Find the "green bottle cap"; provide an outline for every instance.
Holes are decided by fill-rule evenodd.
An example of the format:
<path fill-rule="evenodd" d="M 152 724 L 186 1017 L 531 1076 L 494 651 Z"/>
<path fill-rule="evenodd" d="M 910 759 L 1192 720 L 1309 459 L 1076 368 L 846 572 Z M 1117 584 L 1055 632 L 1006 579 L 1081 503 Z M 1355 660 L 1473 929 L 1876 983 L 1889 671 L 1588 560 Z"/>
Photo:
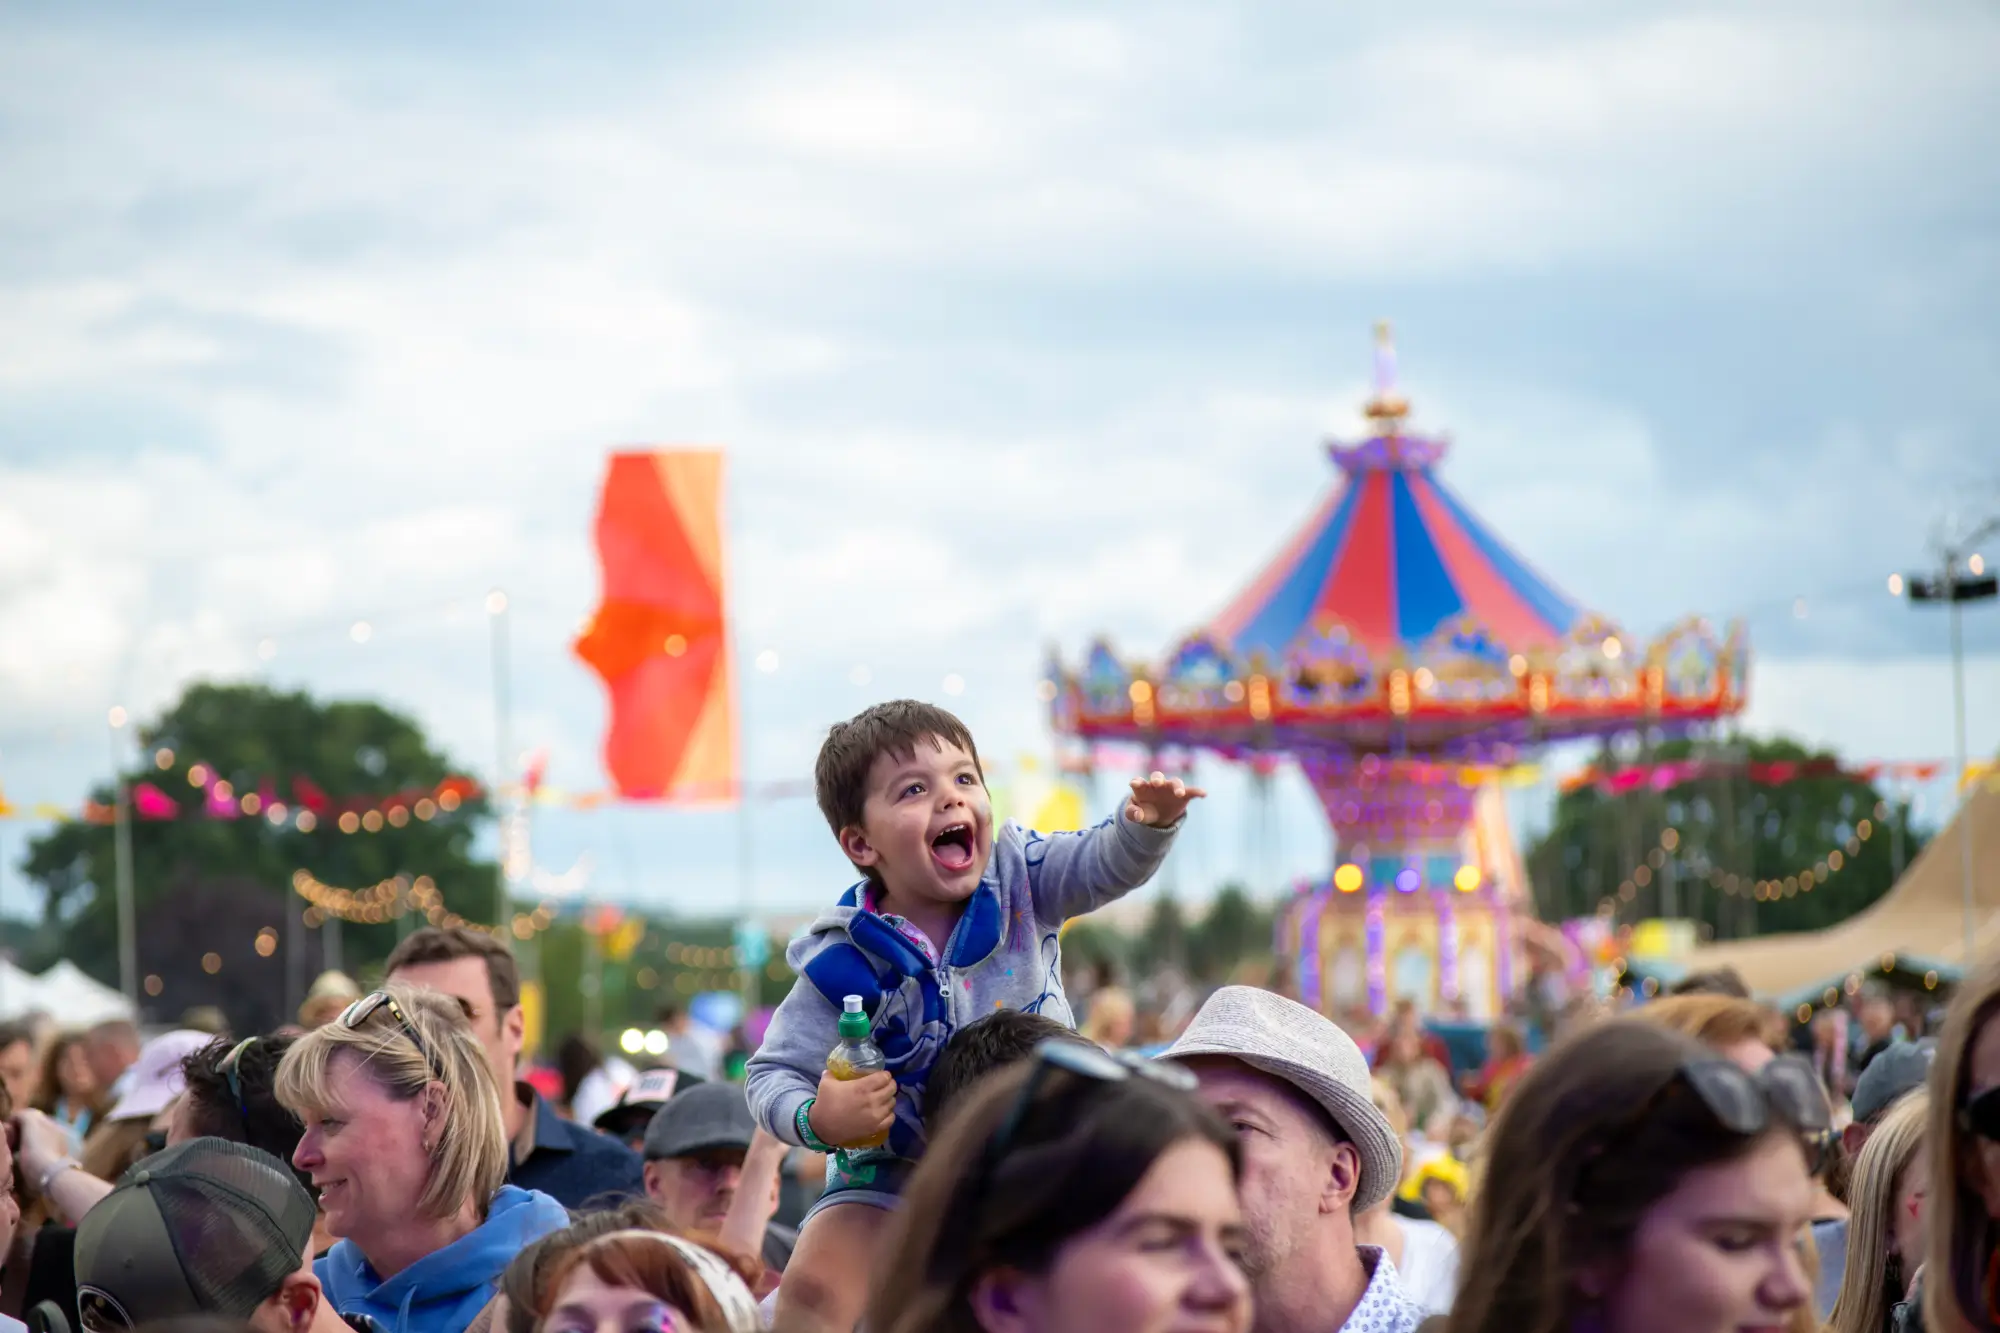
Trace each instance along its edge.
<path fill-rule="evenodd" d="M 866 1039 L 870 1034 L 871 1027 L 869 1019 L 863 1011 L 861 997 L 857 995 L 844 996 L 842 1013 L 838 1022 L 838 1033 L 843 1041 L 858 1041 Z"/>

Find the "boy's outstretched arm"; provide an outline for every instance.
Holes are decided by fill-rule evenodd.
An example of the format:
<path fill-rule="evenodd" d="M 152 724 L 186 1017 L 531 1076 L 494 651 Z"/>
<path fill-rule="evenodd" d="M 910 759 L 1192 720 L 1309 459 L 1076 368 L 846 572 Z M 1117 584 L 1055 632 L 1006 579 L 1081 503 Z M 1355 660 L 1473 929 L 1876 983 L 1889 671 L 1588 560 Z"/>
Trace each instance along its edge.
<path fill-rule="evenodd" d="M 1191 803 L 1206 793 L 1155 771 L 1149 778 L 1133 780 L 1131 794 L 1116 817 L 1082 833 L 1033 834 L 1027 850 L 1029 885 L 1038 917 L 1053 924 L 1095 910 L 1147 882 L 1162 864 Z"/>

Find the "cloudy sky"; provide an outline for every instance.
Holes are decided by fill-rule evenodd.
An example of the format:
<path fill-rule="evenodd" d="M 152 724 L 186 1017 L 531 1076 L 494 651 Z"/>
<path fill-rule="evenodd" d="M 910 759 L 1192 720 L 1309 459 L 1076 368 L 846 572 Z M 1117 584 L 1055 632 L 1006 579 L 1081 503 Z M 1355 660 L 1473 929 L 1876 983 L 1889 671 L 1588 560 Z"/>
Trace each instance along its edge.
<path fill-rule="evenodd" d="M 1076 654 L 1095 632 L 1148 655 L 1215 611 L 1333 479 L 1319 442 L 1357 427 L 1373 319 L 1394 318 L 1419 422 L 1453 433 L 1446 480 L 1560 587 L 1644 636 L 1686 611 L 1748 618 L 1758 653 L 1753 722 L 1867 758 L 1940 756 L 1952 745 L 1943 620 L 1891 599 L 1884 575 L 1926 561 L 1934 526 L 2000 499 L 2000 14 L 1990 3 L 1544 4 L 1363 12 L 1346 5 L 963 6 L 537 7 L 8 6 L 0 20 L 0 781 L 12 800 L 75 802 L 106 767 L 106 708 L 150 714 L 196 676 L 254 677 L 408 708 L 470 769 L 494 767 L 484 593 L 511 594 L 517 745 L 549 747 L 562 786 L 597 787 L 602 693 L 566 647 L 597 593 L 586 529 L 609 446 L 700 442 L 729 449 L 733 591 L 742 644 L 779 662 L 743 681 L 752 778 L 802 775 L 825 724 L 883 695 L 912 692 L 957 706 L 1001 761 L 1047 749 L 1032 688 L 1047 644 Z M 695 911 L 731 906 L 744 889 L 735 815 L 632 809 L 540 818 L 538 853 L 554 869 L 592 850 L 599 893 Z M 756 811 L 749 891 L 773 910 L 823 900 L 843 868 L 807 802 Z M 1225 774 L 1172 875 L 1189 894 L 1250 863 L 1252 809 Z M 2000 744 L 2000 610 L 1968 617 L 1974 749 Z M 1302 791 L 1288 791 L 1269 858 L 1286 870 L 1324 865 L 1326 844 Z M 33 906 L 14 864 L 34 824 L 0 823 L 0 911 Z"/>

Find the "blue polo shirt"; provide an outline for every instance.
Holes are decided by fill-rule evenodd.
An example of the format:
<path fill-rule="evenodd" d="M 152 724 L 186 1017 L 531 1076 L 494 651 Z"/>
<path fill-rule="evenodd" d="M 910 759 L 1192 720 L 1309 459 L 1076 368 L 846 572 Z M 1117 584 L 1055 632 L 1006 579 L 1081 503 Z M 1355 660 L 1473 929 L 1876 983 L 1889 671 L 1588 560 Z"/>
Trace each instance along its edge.
<path fill-rule="evenodd" d="M 559 1117 L 540 1095 L 525 1083 L 516 1083 L 515 1096 L 532 1105 L 533 1148 L 517 1161 L 511 1144 L 508 1183 L 550 1195 L 568 1209 L 644 1197 L 643 1159 L 617 1140 Z"/>

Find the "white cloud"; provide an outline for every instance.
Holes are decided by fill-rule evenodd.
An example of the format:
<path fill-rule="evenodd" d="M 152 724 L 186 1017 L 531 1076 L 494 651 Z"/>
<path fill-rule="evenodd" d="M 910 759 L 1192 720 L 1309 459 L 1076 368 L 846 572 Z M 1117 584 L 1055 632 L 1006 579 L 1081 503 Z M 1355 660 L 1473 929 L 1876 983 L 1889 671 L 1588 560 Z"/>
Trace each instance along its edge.
<path fill-rule="evenodd" d="M 154 707 L 193 674 L 257 672 L 256 641 L 277 637 L 276 679 L 389 694 L 481 767 L 491 749 L 478 598 L 498 584 L 516 597 L 520 743 L 554 742 L 564 783 L 591 785 L 600 696 L 565 648 L 596 587 L 585 541 L 602 450 L 613 444 L 719 443 L 731 448 L 734 566 L 744 635 L 780 646 L 793 687 L 752 714 L 760 765 L 798 767 L 828 718 L 882 689 L 932 690 L 952 671 L 1005 748 L 1038 744 L 1031 685 L 1048 640 L 1073 654 L 1100 629 L 1133 654 L 1153 653 L 1217 610 L 1334 479 L 1316 440 L 1354 417 L 1364 308 L 1454 297 L 1470 309 L 1524 273 L 1588 299 L 1623 272 L 1697 285 L 1780 268 L 1833 238 L 1933 221 L 1994 169 L 1964 151 L 1999 82 L 1977 11 L 1894 17 L 1803 8 L 1774 14 L 1546 15 L 1532 32 L 1461 20 L 1414 29 L 1174 10 L 973 20 L 930 12 L 887 31 L 771 33 L 616 77 L 535 66 L 521 83 L 438 46 L 364 48 L 184 25 L 154 35 L 12 18 L 0 53 L 0 122 L 46 131 L 6 139 L 0 275 L 0 742 L 93 725 L 112 696 Z M 1845 588 L 1872 558 L 1853 530 L 1921 523 L 1939 476 L 1962 464 L 1975 364 L 1894 434 L 1828 384 L 1812 435 L 1772 462 L 1720 477 L 1686 468 L 1655 404 L 1586 376 L 1418 382 L 1422 418 L 1460 436 L 1445 478 L 1557 583 L 1648 632 L 1681 611 L 1727 611 L 1738 587 Z M 1914 320 L 1951 288 L 1921 255 L 1897 249 L 1786 278 L 1814 287 L 1859 265 Z M 1274 363 L 1271 342 L 1314 303 L 1356 365 Z M 1830 735 L 1870 736 L 1842 677 L 1803 675 L 1794 696 Z M 70 794 L 102 761 L 50 742 L 8 785 Z M 366 651 L 344 640 L 357 618 L 379 622 Z M 1853 635 L 1836 600 L 1810 623 Z M 1301 818 L 1293 852 L 1310 863 L 1314 833 Z M 846 683 L 854 662 L 875 664 L 868 690 Z"/>

